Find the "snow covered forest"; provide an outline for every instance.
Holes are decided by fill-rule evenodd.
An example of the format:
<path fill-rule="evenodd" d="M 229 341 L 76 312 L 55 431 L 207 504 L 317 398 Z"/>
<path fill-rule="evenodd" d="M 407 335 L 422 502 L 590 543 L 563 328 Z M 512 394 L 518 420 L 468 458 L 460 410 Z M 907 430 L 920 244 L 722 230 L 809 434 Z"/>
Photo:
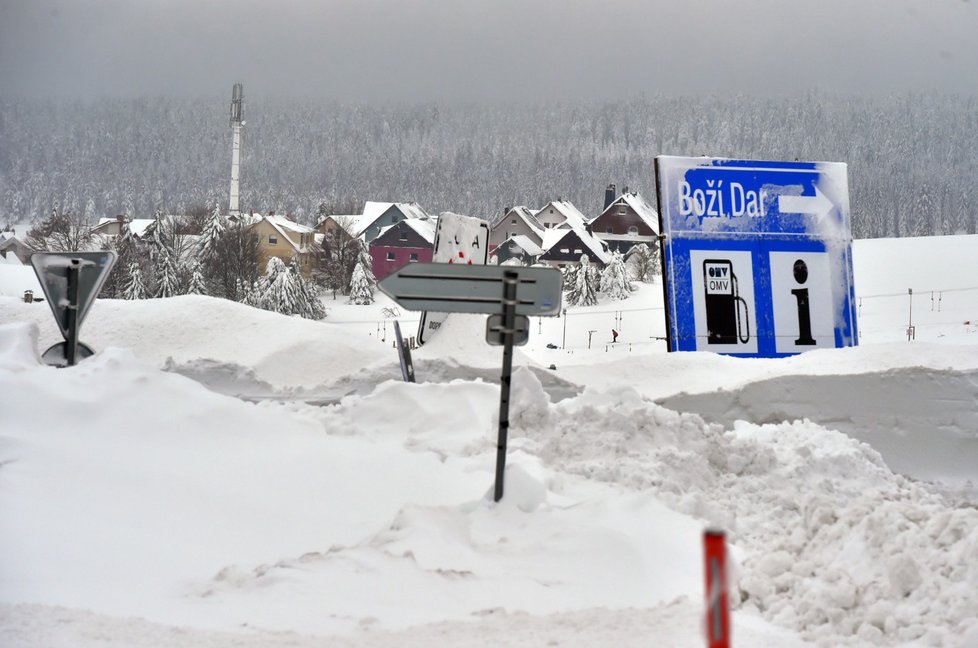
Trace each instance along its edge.
<path fill-rule="evenodd" d="M 540 206 L 557 197 L 570 200 L 589 216 L 598 215 L 605 185 L 613 181 L 654 199 L 653 158 L 659 154 L 840 161 L 848 162 L 854 234 L 857 238 L 962 233 L 975 233 L 978 198 L 972 191 L 978 170 L 978 98 L 909 94 L 878 98 L 852 98 L 812 93 L 792 100 L 739 97 L 631 99 L 613 103 L 579 105 L 522 100 L 491 105 L 344 105 L 246 97 L 241 202 L 243 209 L 291 214 L 308 223 L 323 201 L 332 213 L 358 213 L 364 200 L 417 201 L 431 213 L 449 210 L 494 220 L 513 204 Z M 56 204 L 91 220 L 123 213 L 133 217 L 151 217 L 159 207 L 166 213 L 185 213 L 196 207 L 227 204 L 230 158 L 227 96 L 205 99 L 147 99 L 60 103 L 0 98 L 0 223 L 42 219 Z"/>

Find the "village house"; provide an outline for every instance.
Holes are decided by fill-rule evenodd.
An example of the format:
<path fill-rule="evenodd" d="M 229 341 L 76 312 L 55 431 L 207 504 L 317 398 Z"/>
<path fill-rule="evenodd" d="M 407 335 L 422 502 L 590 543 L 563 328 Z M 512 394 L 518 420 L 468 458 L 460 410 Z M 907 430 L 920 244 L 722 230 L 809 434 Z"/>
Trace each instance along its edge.
<path fill-rule="evenodd" d="M 142 238 L 146 236 L 151 227 L 156 223 L 156 218 L 128 220 L 126 215 L 118 215 L 111 218 L 102 218 L 90 231 L 93 237 L 99 236 L 110 240 L 120 235 L 122 232 L 123 225 L 127 223 L 131 235 L 137 238 Z"/>
<path fill-rule="evenodd" d="M 406 264 L 416 262 L 432 262 L 435 227 L 435 222 L 429 219 L 409 218 L 384 228 L 369 245 L 372 258 L 372 272 L 379 281 Z"/>
<path fill-rule="evenodd" d="M 583 228 L 589 220 L 570 202 L 559 199 L 552 201 L 534 214 L 535 218 L 545 229 L 566 228 Z"/>
<path fill-rule="evenodd" d="M 512 237 L 520 235 L 525 236 L 537 246 L 541 245 L 545 228 L 535 217 L 536 212 L 525 206 L 517 206 L 510 208 L 505 208 L 503 217 L 492 228 L 490 235 L 490 252 Z"/>
<path fill-rule="evenodd" d="M 306 276 L 311 273 L 318 250 L 314 240 L 314 232 L 312 228 L 297 223 L 286 216 L 270 214 L 247 226 L 247 230 L 258 234 L 261 256 L 260 267 L 263 271 L 271 257 L 278 257 L 287 265 L 296 259 L 301 272 Z"/>
<path fill-rule="evenodd" d="M 590 223 L 593 234 L 607 243 L 610 249 L 624 254 L 637 244 L 644 243 L 652 247 L 658 245 L 658 215 L 654 207 L 637 192 L 629 192 L 626 186 L 621 195 L 614 199 L 615 185 L 611 184 L 606 192 L 605 207 L 604 211 Z"/>
<path fill-rule="evenodd" d="M 558 268 L 562 268 L 567 265 L 578 263 L 582 255 L 586 255 L 591 262 L 603 267 L 612 259 L 606 243 L 593 235 L 588 226 L 584 225 L 578 227 L 571 227 L 567 226 L 549 230 L 544 237 L 544 252 L 537 261 Z"/>
<path fill-rule="evenodd" d="M 494 249 L 493 253 L 499 265 L 507 264 L 512 265 L 516 262 L 520 265 L 528 266 L 533 265 L 544 252 L 541 246 L 528 236 L 518 234 L 509 237 Z"/>

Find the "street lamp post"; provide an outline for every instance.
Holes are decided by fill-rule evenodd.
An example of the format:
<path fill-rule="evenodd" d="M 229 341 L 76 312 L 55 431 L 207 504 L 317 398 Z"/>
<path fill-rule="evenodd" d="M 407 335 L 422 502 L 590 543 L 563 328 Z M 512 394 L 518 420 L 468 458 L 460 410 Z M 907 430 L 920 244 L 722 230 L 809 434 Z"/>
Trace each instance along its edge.
<path fill-rule="evenodd" d="M 566 349 L 566 339 L 567 317 L 567 310 L 565 307 L 562 311 L 564 323 L 563 321 L 563 332 L 562 349 Z"/>

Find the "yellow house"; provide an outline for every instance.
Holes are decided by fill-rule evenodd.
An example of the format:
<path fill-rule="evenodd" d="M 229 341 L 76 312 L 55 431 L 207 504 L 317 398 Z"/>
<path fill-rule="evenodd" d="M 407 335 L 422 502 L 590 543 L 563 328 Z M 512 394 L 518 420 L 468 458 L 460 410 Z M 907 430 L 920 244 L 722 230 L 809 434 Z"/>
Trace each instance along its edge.
<path fill-rule="evenodd" d="M 274 256 L 280 258 L 287 266 L 293 259 L 297 259 L 300 270 L 305 276 L 311 272 L 316 254 L 316 247 L 313 229 L 295 222 L 284 216 L 268 215 L 248 226 L 248 230 L 255 232 L 259 238 L 262 257 L 260 268 L 264 271 L 270 257 Z"/>

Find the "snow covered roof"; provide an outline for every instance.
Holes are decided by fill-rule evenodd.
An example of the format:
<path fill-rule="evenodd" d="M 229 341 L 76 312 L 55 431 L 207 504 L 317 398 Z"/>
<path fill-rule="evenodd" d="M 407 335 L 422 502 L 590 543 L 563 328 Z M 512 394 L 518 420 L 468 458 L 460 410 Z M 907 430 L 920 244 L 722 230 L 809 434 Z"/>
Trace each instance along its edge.
<path fill-rule="evenodd" d="M 297 252 L 309 252 L 309 246 L 302 246 L 287 233 L 291 232 L 294 235 L 308 234 L 313 232 L 312 228 L 294 222 L 284 216 L 276 215 L 270 215 L 261 217 L 275 228 L 290 244 Z"/>
<path fill-rule="evenodd" d="M 407 219 L 419 219 L 426 220 L 430 217 L 421 206 L 414 202 L 405 203 L 397 202 L 385 202 L 367 201 L 364 206 L 363 214 L 357 217 L 357 221 L 354 227 L 355 231 L 350 233 L 357 237 L 366 230 L 381 216 L 394 205 L 404 214 Z"/>
<path fill-rule="evenodd" d="M 147 219 L 133 219 L 128 222 L 129 231 L 131 235 L 141 238 L 145 235 L 148 228 L 156 222 L 155 218 Z M 118 222 L 118 218 L 103 218 L 99 219 L 98 224 L 91 230 L 95 233 L 100 228 L 109 224 Z"/>
<path fill-rule="evenodd" d="M 654 207 L 643 197 L 638 192 L 627 192 L 623 194 L 604 210 L 601 215 L 603 215 L 613 208 L 624 203 L 628 205 L 653 231 L 658 232 L 659 230 L 658 214 Z"/>
<path fill-rule="evenodd" d="M 608 264 L 611 259 L 611 254 L 607 251 L 605 243 L 590 233 L 583 227 L 554 228 L 547 231 L 543 241 L 543 246 L 544 250 L 548 251 L 559 245 L 560 241 L 571 232 L 576 233 L 581 242 L 603 263 Z"/>
<path fill-rule="evenodd" d="M 532 256 L 539 256 L 545 251 L 531 239 L 525 235 L 513 235 L 501 244 L 501 246 L 505 246 L 508 242 L 512 242 L 519 246 L 523 251 Z"/>
<path fill-rule="evenodd" d="M 556 226 L 560 228 L 568 227 L 577 228 L 582 228 L 588 221 L 584 214 L 577 209 L 570 201 L 559 200 L 553 201 L 548 205 L 558 210 L 565 218 L 565 223 Z"/>
<path fill-rule="evenodd" d="M 275 226 L 300 234 L 312 232 L 312 228 L 298 223 L 284 216 L 278 215 L 272 215 L 263 217 Z"/>
<path fill-rule="evenodd" d="M 424 220 L 413 218 L 409 218 L 400 222 L 385 227 L 380 230 L 378 237 L 382 236 L 390 230 L 402 224 L 412 229 L 430 244 L 434 244 L 435 224 L 432 220 Z"/>
<path fill-rule="evenodd" d="M 538 236 L 542 238 L 546 228 L 537 220 L 536 216 L 537 210 L 532 210 L 526 206 L 515 206 L 510 210 L 513 212 L 527 224 Z"/>

